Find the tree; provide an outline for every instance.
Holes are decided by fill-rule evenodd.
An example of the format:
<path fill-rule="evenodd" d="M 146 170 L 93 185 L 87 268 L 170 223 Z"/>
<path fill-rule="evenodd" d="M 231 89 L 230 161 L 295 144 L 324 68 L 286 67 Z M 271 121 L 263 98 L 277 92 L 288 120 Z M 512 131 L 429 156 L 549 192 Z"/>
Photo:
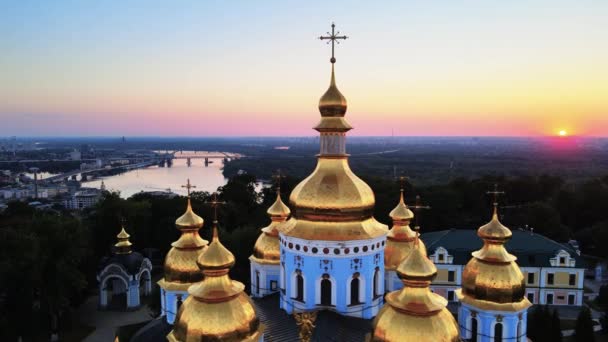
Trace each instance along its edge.
<path fill-rule="evenodd" d="M 557 342 L 561 342 L 563 337 L 561 330 L 561 323 L 558 310 L 556 308 L 553 312 L 551 319 L 551 328 L 549 332 L 548 333 L 549 337 L 549 341 Z"/>
<path fill-rule="evenodd" d="M 581 310 L 577 318 L 574 335 L 575 341 L 580 342 L 595 342 L 595 338 L 593 328 L 593 323 L 591 313 L 589 308 L 585 306 Z"/>

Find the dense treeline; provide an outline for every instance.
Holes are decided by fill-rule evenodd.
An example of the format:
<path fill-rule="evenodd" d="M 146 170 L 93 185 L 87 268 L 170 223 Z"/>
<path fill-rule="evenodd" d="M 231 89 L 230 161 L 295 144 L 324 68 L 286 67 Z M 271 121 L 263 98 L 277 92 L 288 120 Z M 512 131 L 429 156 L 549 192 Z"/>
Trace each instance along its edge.
<path fill-rule="evenodd" d="M 136 250 L 155 249 L 163 256 L 180 234 L 173 222 L 184 212 L 186 201 L 185 197 L 166 198 L 140 194 L 124 200 L 116 193 L 106 193 L 98 205 L 75 218 L 68 213 L 35 211 L 25 204 L 14 202 L 0 217 L 0 302 L 2 312 L 15 312 L 10 315 L 4 315 L 0 321 L 2 334 L 27 335 L 26 325 L 34 321 L 40 329 L 50 329 L 51 322 L 59 322 L 71 306 L 80 302 L 85 284 L 94 290 L 96 286 L 95 274 L 101 258 L 110 253 L 123 218 Z M 419 214 L 423 232 L 450 228 L 473 229 L 488 221 L 491 210 L 491 197 L 486 194 L 496 183 L 508 194 L 500 199 L 502 221 L 513 229 L 528 226 L 545 235 L 562 242 L 574 237 L 579 240 L 584 252 L 603 257 L 608 256 L 608 250 L 594 247 L 608 245 L 608 177 L 593 180 L 573 186 L 554 176 L 508 178 L 502 177 L 485 177 L 473 180 L 457 179 L 445 185 L 417 186 L 405 183 L 406 202 L 413 203 L 415 195 L 420 195 L 424 204 L 429 204 L 432 208 Z M 235 255 L 237 262 L 231 273 L 234 279 L 249 284 L 249 258 L 261 228 L 270 223 L 265 211 L 275 199 L 274 188 L 264 188 L 259 194 L 255 189 L 256 177 L 245 174 L 230 178 L 226 185 L 218 189 L 219 198 L 227 203 L 219 208 L 220 239 Z M 395 181 L 372 177 L 363 177 L 376 193 L 375 217 L 382 222 L 390 225 L 388 214 L 396 204 L 399 194 L 399 186 Z M 213 210 L 207 203 L 211 195 L 206 192 L 194 192 L 191 197 L 194 210 L 206 220 L 200 232 L 204 239 L 210 240 Z M 284 202 L 288 203 L 288 195 L 300 179 L 286 177 L 281 189 Z M 156 264 L 162 264 L 161 257 Z"/>

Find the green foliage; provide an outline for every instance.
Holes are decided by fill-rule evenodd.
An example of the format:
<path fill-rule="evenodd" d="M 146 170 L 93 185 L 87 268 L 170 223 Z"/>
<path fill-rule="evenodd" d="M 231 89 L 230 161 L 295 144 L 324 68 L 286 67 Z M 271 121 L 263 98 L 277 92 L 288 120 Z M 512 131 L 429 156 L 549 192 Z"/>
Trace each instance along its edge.
<path fill-rule="evenodd" d="M 528 312 L 527 328 L 528 326 L 527 337 L 535 342 L 557 342 L 562 341 L 561 324 L 558 311 L 557 310 L 551 311 L 548 306 L 536 305 Z"/>
<path fill-rule="evenodd" d="M 11 337 L 19 336 L 32 337 L 35 332 L 56 329 L 60 317 L 67 313 L 72 305 L 77 304 L 86 285 L 85 275 L 82 270 L 83 263 L 88 254 L 89 239 L 88 232 L 77 219 L 67 216 L 61 216 L 51 213 L 29 211 L 20 204 L 12 203 L 9 208 L 0 218 L 0 293 L 4 294 L 6 300 L 0 302 L 3 312 L 11 313 L 3 318 L 5 326 L 1 333 Z"/>
<path fill-rule="evenodd" d="M 584 306 L 581 310 L 577 318 L 574 335 L 575 341 L 580 342 L 595 342 L 595 335 L 594 335 L 592 318 L 590 310 L 588 307 Z"/>

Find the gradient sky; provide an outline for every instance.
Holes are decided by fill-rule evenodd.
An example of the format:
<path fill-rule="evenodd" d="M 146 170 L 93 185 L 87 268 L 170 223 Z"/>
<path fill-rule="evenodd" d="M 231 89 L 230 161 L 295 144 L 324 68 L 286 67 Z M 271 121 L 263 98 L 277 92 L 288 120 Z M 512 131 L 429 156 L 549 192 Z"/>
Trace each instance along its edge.
<path fill-rule="evenodd" d="M 258 136 L 316 134 L 311 128 L 318 120 L 317 100 L 329 84 L 329 47 L 315 38 L 327 31 L 332 20 L 351 38 L 337 48 L 337 85 L 349 101 L 348 120 L 356 128 L 351 134 L 366 135 L 553 135 L 562 128 L 575 135 L 608 136 L 608 0 L 571 0 L 398 1 L 392 2 L 360 1 L 46 1 L 10 0 L 0 3 L 0 135 L 157 135 L 180 136 L 236 135 Z"/>

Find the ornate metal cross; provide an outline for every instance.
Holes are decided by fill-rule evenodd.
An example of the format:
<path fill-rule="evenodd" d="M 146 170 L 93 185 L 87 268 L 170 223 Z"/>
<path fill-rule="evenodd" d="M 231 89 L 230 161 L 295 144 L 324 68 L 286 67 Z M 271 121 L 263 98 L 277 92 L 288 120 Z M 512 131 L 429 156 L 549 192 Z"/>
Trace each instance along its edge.
<path fill-rule="evenodd" d="M 280 193 L 281 183 L 282 179 L 285 179 L 286 177 L 287 176 L 283 175 L 281 169 L 278 169 L 275 174 L 273 174 L 272 178 L 275 180 L 277 188 L 277 193 Z"/>
<path fill-rule="evenodd" d="M 212 196 L 212 200 L 210 202 L 206 202 L 214 209 L 214 222 L 217 222 L 217 210 L 220 205 L 223 205 L 227 203 L 223 201 L 218 201 L 217 196 L 217 192 L 214 192 Z"/>
<path fill-rule="evenodd" d="M 401 192 L 403 192 L 405 187 L 406 181 L 410 180 L 409 179 L 409 177 L 405 176 L 400 176 L 399 178 L 400 188 Z"/>
<path fill-rule="evenodd" d="M 187 181 L 186 185 L 183 185 L 180 187 L 188 189 L 187 190 L 187 194 L 189 198 L 190 196 L 190 191 L 192 188 L 196 188 L 196 186 L 195 185 L 191 185 L 190 181 L 188 178 Z"/>
<path fill-rule="evenodd" d="M 493 195 L 493 206 L 498 206 L 498 196 L 503 195 L 506 193 L 503 191 L 499 191 L 498 189 L 498 185 L 496 182 L 494 185 L 494 190 L 492 191 L 487 191 L 486 194 L 491 195 Z"/>
<path fill-rule="evenodd" d="M 327 44 L 331 43 L 332 47 L 332 56 L 330 60 L 332 64 L 336 62 L 336 58 L 334 56 L 335 44 L 339 44 L 339 39 L 346 40 L 348 37 L 345 35 L 339 36 L 340 32 L 335 32 L 335 25 L 333 22 L 331 26 L 333 28 L 332 29 L 331 33 L 327 32 L 327 36 L 320 36 L 319 39 L 322 40 L 328 40 Z"/>
<path fill-rule="evenodd" d="M 419 195 L 417 195 L 415 205 L 409 207 L 414 210 L 415 214 L 415 230 L 419 230 L 419 223 L 418 225 L 419 219 L 419 214 L 420 210 L 432 209 L 431 208 L 430 206 L 426 206 L 421 204 L 421 199 Z"/>

